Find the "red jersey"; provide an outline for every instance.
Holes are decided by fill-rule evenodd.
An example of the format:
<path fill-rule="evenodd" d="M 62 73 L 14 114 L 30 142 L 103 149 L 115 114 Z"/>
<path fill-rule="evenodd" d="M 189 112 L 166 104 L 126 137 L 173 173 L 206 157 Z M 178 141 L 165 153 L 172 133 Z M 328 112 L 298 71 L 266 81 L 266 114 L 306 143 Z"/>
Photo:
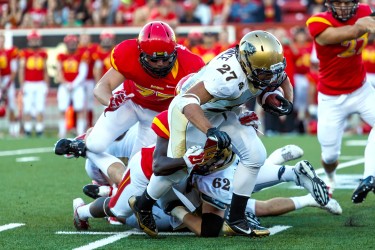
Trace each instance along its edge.
<path fill-rule="evenodd" d="M 372 44 L 368 44 L 364 49 L 362 53 L 362 59 L 365 65 L 366 72 L 371 73 L 375 73 L 375 43 L 370 43 Z"/>
<path fill-rule="evenodd" d="M 93 57 L 95 61 L 98 60 L 100 60 L 102 63 L 102 75 L 104 75 L 111 67 L 111 50 L 105 51 L 100 47 L 99 47 L 97 51 L 94 53 Z"/>
<path fill-rule="evenodd" d="M 11 74 L 11 69 L 10 65 L 12 60 L 16 58 L 17 58 L 18 50 L 18 49 L 14 47 L 10 49 L 0 49 L 0 76 L 6 76 Z"/>
<path fill-rule="evenodd" d="M 368 34 L 367 33 L 357 39 L 342 42 L 341 44 L 337 44 L 322 46 L 315 42 L 314 40 L 318 58 L 320 62 L 318 90 L 322 93 L 328 95 L 338 95 L 351 93 L 362 86 L 366 73 L 361 54 L 363 48 L 366 46 Z M 356 14 L 346 22 L 341 22 L 334 18 L 331 12 L 324 12 L 316 14 L 309 18 L 306 23 L 313 38 L 317 37 L 321 32 L 330 27 L 341 27 L 347 25 L 352 25 L 361 17 L 369 16 L 372 12 L 369 6 L 365 4 L 359 4 Z"/>
<path fill-rule="evenodd" d="M 295 69 L 295 65 L 294 56 L 292 51 L 289 45 L 287 45 L 283 44 L 284 54 L 284 56 L 286 60 L 286 66 L 287 64 L 285 71 L 286 73 L 289 77 L 290 81 L 293 86 L 295 85 L 294 81 Z"/>
<path fill-rule="evenodd" d="M 114 69 L 118 71 L 127 79 L 132 80 L 124 84 L 124 88 L 128 94 L 132 92 L 135 96 L 131 100 L 145 108 L 147 108 L 159 112 L 167 110 L 170 103 L 174 95 L 174 91 L 177 84 L 182 77 L 191 73 L 197 72 L 200 68 L 204 66 L 204 63 L 200 57 L 192 53 L 184 47 L 180 45 L 177 46 L 177 59 L 173 68 L 167 76 L 163 78 L 154 78 L 145 71 L 139 61 L 140 53 L 136 39 L 130 39 L 119 44 L 112 50 L 111 57 L 111 64 Z"/>
<path fill-rule="evenodd" d="M 44 74 L 46 66 L 47 54 L 45 50 L 41 49 L 34 50 L 30 49 L 25 49 L 20 52 L 19 56 L 20 58 L 25 60 L 25 74 L 24 72 L 25 77 L 25 81 L 32 81 L 30 82 L 39 81 L 43 81 L 44 79 Z"/>
<path fill-rule="evenodd" d="M 73 54 L 68 54 L 62 53 L 57 55 L 57 61 L 61 63 L 62 74 L 64 78 L 65 81 L 70 82 L 74 81 L 74 80 L 77 76 L 79 72 L 79 66 L 82 61 L 86 62 L 88 57 L 88 53 L 82 53 L 78 51 L 77 51 Z"/>
<path fill-rule="evenodd" d="M 310 69 L 310 60 L 312 49 L 313 48 L 312 43 L 306 43 L 305 45 L 301 47 L 297 47 L 298 52 L 295 56 L 294 54 L 295 69 L 295 73 L 298 74 L 305 74 L 309 73 Z"/>
<path fill-rule="evenodd" d="M 202 45 L 198 45 L 194 47 L 191 49 L 192 53 L 194 53 L 201 56 L 201 57 L 205 63 L 207 63 L 214 58 L 214 57 L 222 52 L 221 47 L 218 43 L 211 48 L 206 48 L 206 47 Z"/>
<path fill-rule="evenodd" d="M 98 44 L 97 44 L 92 43 L 87 46 L 78 48 L 79 53 L 87 53 L 88 72 L 86 79 L 89 80 L 93 80 L 94 78 L 93 74 L 93 70 L 95 62 L 94 55 L 98 48 Z"/>
<path fill-rule="evenodd" d="M 170 135 L 169 131 L 168 118 L 168 111 L 166 110 L 159 114 L 155 117 L 151 126 L 151 127 L 157 135 L 165 139 L 169 140 L 169 135 Z M 153 147 L 149 147 L 143 148 L 141 150 L 141 167 L 147 179 L 150 179 L 153 172 L 152 163 L 153 165 L 153 155 L 155 147 L 156 146 L 151 146 Z"/>

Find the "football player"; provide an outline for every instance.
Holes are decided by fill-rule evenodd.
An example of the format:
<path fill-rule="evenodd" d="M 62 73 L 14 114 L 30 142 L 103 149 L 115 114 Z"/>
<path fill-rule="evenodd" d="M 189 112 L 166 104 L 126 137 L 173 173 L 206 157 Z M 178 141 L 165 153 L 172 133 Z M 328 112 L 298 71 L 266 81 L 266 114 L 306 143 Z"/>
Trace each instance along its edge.
<path fill-rule="evenodd" d="M 290 114 L 293 108 L 292 101 L 293 97 L 292 86 L 284 70 L 286 66 L 282 46 L 275 36 L 267 32 L 258 30 L 250 32 L 243 37 L 236 48 L 228 49 L 217 56 L 196 74 L 187 80 L 178 96 L 174 99 L 169 107 L 169 118 L 170 134 L 168 157 L 178 158 L 183 156 L 187 149 L 193 145 L 204 145 L 207 138 L 217 141 L 218 150 L 222 150 L 232 145 L 234 151 L 240 158 L 240 162 L 237 168 L 234 179 L 234 188 L 229 217 L 227 223 L 234 232 L 244 235 L 253 235 L 245 215 L 245 207 L 255 185 L 258 172 L 266 158 L 266 151 L 255 130 L 247 126 L 242 126 L 238 120 L 238 116 L 241 111 L 241 105 L 252 99 L 262 95 L 261 103 L 266 111 L 280 116 Z M 146 191 L 141 197 L 136 197 L 134 208 L 135 213 L 142 211 L 139 215 L 140 219 L 144 216 L 148 217 L 147 210 L 151 215 L 151 207 L 172 185 L 173 181 L 179 181 L 187 177 L 186 171 L 177 171 L 171 176 L 158 176 L 150 181 Z M 145 224 L 144 228 L 153 236 L 158 234 L 152 220 L 150 224 Z"/>
<path fill-rule="evenodd" d="M 363 178 L 352 196 L 352 202 L 357 203 L 363 202 L 369 192 L 375 189 L 375 133 L 375 111 L 373 107 L 373 101 L 375 97 L 375 90 L 366 77 L 366 72 L 362 58 L 362 49 L 367 45 L 368 33 L 375 33 L 375 21 L 370 6 L 362 3 L 358 0 L 326 0 L 328 10 L 314 15 L 308 19 L 306 23 L 310 33 L 314 40 L 314 44 L 319 62 L 318 99 L 318 138 L 321 148 L 321 160 L 328 178 L 327 182 L 331 195 L 335 184 L 335 173 L 340 153 L 342 138 L 348 117 L 354 113 L 358 113 L 362 119 L 372 127 L 364 153 L 365 160 Z"/>
<path fill-rule="evenodd" d="M 17 69 L 18 49 L 14 47 L 6 49 L 5 46 L 5 35 L 2 33 L 0 33 L 0 107 L 4 108 L 5 113 L 7 108 L 9 111 L 9 134 L 16 137 L 19 135 L 20 125 L 16 115 L 17 106 L 16 105 L 16 94 L 15 83 L 14 81 L 17 73 Z"/>
<path fill-rule="evenodd" d="M 36 30 L 32 30 L 27 36 L 28 48 L 21 51 L 19 56 L 20 58 L 19 81 L 23 96 L 23 107 L 24 131 L 27 136 L 31 136 L 33 128 L 32 118 L 35 116 L 36 120 L 35 129 L 37 136 L 43 135 L 44 129 L 44 116 L 45 106 L 49 85 L 49 77 L 47 71 L 47 58 L 48 56 L 45 50 L 41 48 L 42 44 L 42 37 Z"/>
<path fill-rule="evenodd" d="M 71 102 L 77 115 L 77 134 L 79 135 L 83 134 L 86 130 L 85 104 L 86 100 L 85 82 L 88 72 L 88 52 L 82 53 L 78 50 L 78 36 L 70 34 L 64 37 L 64 42 L 67 49 L 67 53 L 61 53 L 57 55 L 57 78 L 60 83 L 58 89 L 57 95 L 58 107 L 60 112 L 59 129 L 58 136 L 62 138 L 66 137 L 66 132 L 65 113 Z"/>
<path fill-rule="evenodd" d="M 152 127 L 158 136 L 156 146 L 144 148 L 130 160 L 127 172 L 124 176 L 117 193 L 109 199 L 99 199 L 87 205 L 79 197 L 73 201 L 75 227 L 79 230 L 86 230 L 88 226 L 88 218 L 111 216 L 116 216 L 132 226 L 135 219 L 126 220 L 132 213 L 127 200 L 132 195 L 141 194 L 146 187 L 153 172 L 157 175 L 167 175 L 182 168 L 195 174 L 192 177 L 193 183 L 203 195 L 202 217 L 190 216 L 180 202 L 175 202 L 177 196 L 169 197 L 167 211 L 181 220 L 172 220 L 163 214 L 160 214 L 160 207 L 164 207 L 162 203 L 152 209 L 156 219 L 156 227 L 161 231 L 169 229 L 167 225 L 170 220 L 172 227 L 180 226 L 183 221 L 197 235 L 206 237 L 217 236 L 221 229 L 223 214 L 231 195 L 233 174 L 238 162 L 238 158 L 231 150 L 214 158 L 211 163 L 207 162 L 197 168 L 193 167 L 193 160 L 198 163 L 203 159 L 200 150 L 192 154 L 194 147 L 188 150 L 184 157 L 179 159 L 166 158 L 169 136 L 167 116 L 166 112 L 162 112 L 154 120 Z M 314 192 L 320 188 L 325 188 L 324 184 L 314 175 L 312 167 L 303 162 L 297 166 L 304 164 L 303 169 L 313 173 L 304 175 L 299 171 L 294 172 L 294 166 L 282 166 L 274 164 L 282 164 L 286 161 L 301 157 L 303 152 L 298 146 L 289 145 L 272 153 L 268 159 L 268 164 L 260 174 L 259 182 L 256 187 L 256 191 L 285 181 L 294 181 L 298 185 L 303 185 L 317 198 Z M 261 215 L 276 215 L 288 212 L 307 206 L 320 206 L 310 194 L 309 196 L 286 198 L 278 198 L 267 201 L 259 201 L 251 200 L 247 206 L 247 216 L 252 212 Z M 339 205 L 333 200 L 325 208 L 334 213 L 341 213 Z M 270 232 L 257 225 L 253 225 L 255 236 L 262 236 Z M 315 180 L 308 180 L 308 175 L 314 176 Z M 207 155 L 207 147 L 204 155 Z M 254 221 L 254 216 L 250 219 Z"/>
<path fill-rule="evenodd" d="M 151 129 L 152 120 L 158 113 L 167 109 L 174 95 L 175 88 L 179 80 L 186 75 L 197 71 L 205 64 L 200 57 L 193 54 L 183 46 L 177 44 L 174 32 L 168 24 L 158 21 L 154 21 L 145 25 L 140 32 L 138 38 L 126 40 L 115 46 L 111 54 L 111 67 L 99 81 L 94 90 L 94 94 L 98 101 L 107 107 L 94 126 L 93 130 L 86 140 L 87 152 L 71 146 L 71 151 L 78 152 L 82 156 L 86 155 L 94 162 L 99 159 L 107 162 L 108 167 L 100 170 L 113 180 L 120 183 L 125 166 L 115 157 L 108 156 L 102 159 L 101 154 L 108 146 L 112 142 L 125 131 L 139 121 L 138 137 L 132 153 L 138 152 L 141 147 L 150 145 L 155 142 L 156 136 Z M 123 84 L 123 88 L 112 95 L 112 90 Z"/>

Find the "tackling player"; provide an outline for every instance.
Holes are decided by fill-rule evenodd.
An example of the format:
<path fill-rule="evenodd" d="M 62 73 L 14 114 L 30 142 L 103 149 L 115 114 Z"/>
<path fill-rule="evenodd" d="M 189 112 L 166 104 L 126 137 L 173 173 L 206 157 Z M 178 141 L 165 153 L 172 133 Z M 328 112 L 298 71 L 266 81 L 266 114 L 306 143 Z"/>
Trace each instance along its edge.
<path fill-rule="evenodd" d="M 375 90 L 366 77 L 366 72 L 361 54 L 367 43 L 369 33 L 375 33 L 375 21 L 373 17 L 369 16 L 372 12 L 370 7 L 366 4 L 359 3 L 359 0 L 326 0 L 328 11 L 316 14 L 309 18 L 306 23 L 311 35 L 314 39 L 314 43 L 319 61 L 318 104 L 318 138 L 321 148 L 321 159 L 328 179 L 327 183 L 332 194 L 335 182 L 335 174 L 341 147 L 342 138 L 348 116 L 357 112 L 364 121 L 373 127 L 375 123 L 375 111 L 373 104 L 375 97 Z M 363 179 L 352 195 L 352 202 L 357 203 L 363 202 L 369 192 L 375 189 L 375 141 L 375 131 L 372 127 L 364 153 L 365 158 Z"/>
<path fill-rule="evenodd" d="M 125 166 L 114 157 L 101 158 L 101 153 L 120 135 L 139 121 L 138 137 L 132 154 L 139 151 L 141 147 L 150 145 L 155 142 L 156 136 L 151 128 L 152 120 L 158 113 L 167 109 L 174 95 L 175 88 L 180 79 L 186 75 L 197 71 L 205 64 L 200 57 L 193 54 L 183 46 L 177 44 L 174 32 L 168 24 L 158 21 L 147 23 L 141 30 L 137 39 L 126 40 L 115 46 L 111 54 L 111 67 L 97 84 L 94 90 L 94 94 L 99 102 L 107 107 L 96 123 L 86 142 L 87 151 L 83 148 L 70 147 L 70 153 L 83 156 L 87 155 L 94 162 L 99 159 L 107 162 L 108 167 L 100 170 L 111 178 L 120 182 Z M 123 84 L 123 88 L 112 95 L 112 90 Z"/>

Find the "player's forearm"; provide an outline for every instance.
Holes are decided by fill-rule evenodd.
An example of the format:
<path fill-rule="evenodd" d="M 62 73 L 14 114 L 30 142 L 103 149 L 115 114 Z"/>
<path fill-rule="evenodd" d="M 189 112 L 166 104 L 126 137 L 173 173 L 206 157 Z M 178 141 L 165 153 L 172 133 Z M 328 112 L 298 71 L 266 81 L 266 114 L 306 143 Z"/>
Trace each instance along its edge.
<path fill-rule="evenodd" d="M 283 89 L 284 93 L 284 99 L 285 97 L 288 101 L 293 102 L 293 87 L 290 82 L 289 78 L 287 77 L 284 81 L 280 87 Z"/>
<path fill-rule="evenodd" d="M 172 174 L 179 170 L 186 169 L 186 164 L 183 158 L 170 158 L 165 156 L 161 156 L 156 159 L 154 159 L 153 166 L 153 173 L 157 176 L 164 176 Z"/>
<path fill-rule="evenodd" d="M 328 28 L 316 37 L 316 42 L 321 45 L 324 46 L 324 45 L 339 44 L 345 41 L 348 41 L 356 39 L 362 36 L 366 33 L 367 33 L 367 28 L 361 25 L 355 25 L 350 25 L 339 27 L 332 27 Z"/>
<path fill-rule="evenodd" d="M 206 134 L 208 129 L 213 127 L 211 123 L 209 121 L 205 116 L 203 111 L 199 105 L 195 104 L 190 104 L 186 106 L 185 105 L 183 112 L 186 118 L 195 126 L 204 133 Z"/>

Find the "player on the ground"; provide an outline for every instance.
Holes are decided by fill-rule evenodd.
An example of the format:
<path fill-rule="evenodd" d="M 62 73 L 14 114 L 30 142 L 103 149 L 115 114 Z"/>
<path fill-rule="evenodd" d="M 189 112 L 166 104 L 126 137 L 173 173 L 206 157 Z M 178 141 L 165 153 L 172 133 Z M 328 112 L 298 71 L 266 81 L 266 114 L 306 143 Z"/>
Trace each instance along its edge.
<path fill-rule="evenodd" d="M 366 72 L 361 54 L 368 38 L 368 33 L 375 33 L 375 21 L 373 17 L 369 16 L 372 12 L 369 6 L 361 3 L 357 0 L 327 0 L 326 4 L 328 8 L 327 12 L 318 13 L 309 18 L 306 22 L 311 35 L 314 39 L 314 43 L 319 61 L 318 104 L 318 139 L 321 146 L 321 154 L 322 162 L 328 178 L 327 183 L 331 195 L 335 184 L 335 174 L 341 147 L 342 138 L 348 116 L 357 112 L 363 120 L 373 127 L 375 125 L 375 110 L 372 105 L 375 98 L 375 90 L 366 78 Z M 368 138 L 368 142 L 365 149 L 365 158 L 363 179 L 352 195 L 352 202 L 357 203 L 363 202 L 369 192 L 374 190 L 375 186 L 375 138 L 375 130 L 372 128 Z"/>

